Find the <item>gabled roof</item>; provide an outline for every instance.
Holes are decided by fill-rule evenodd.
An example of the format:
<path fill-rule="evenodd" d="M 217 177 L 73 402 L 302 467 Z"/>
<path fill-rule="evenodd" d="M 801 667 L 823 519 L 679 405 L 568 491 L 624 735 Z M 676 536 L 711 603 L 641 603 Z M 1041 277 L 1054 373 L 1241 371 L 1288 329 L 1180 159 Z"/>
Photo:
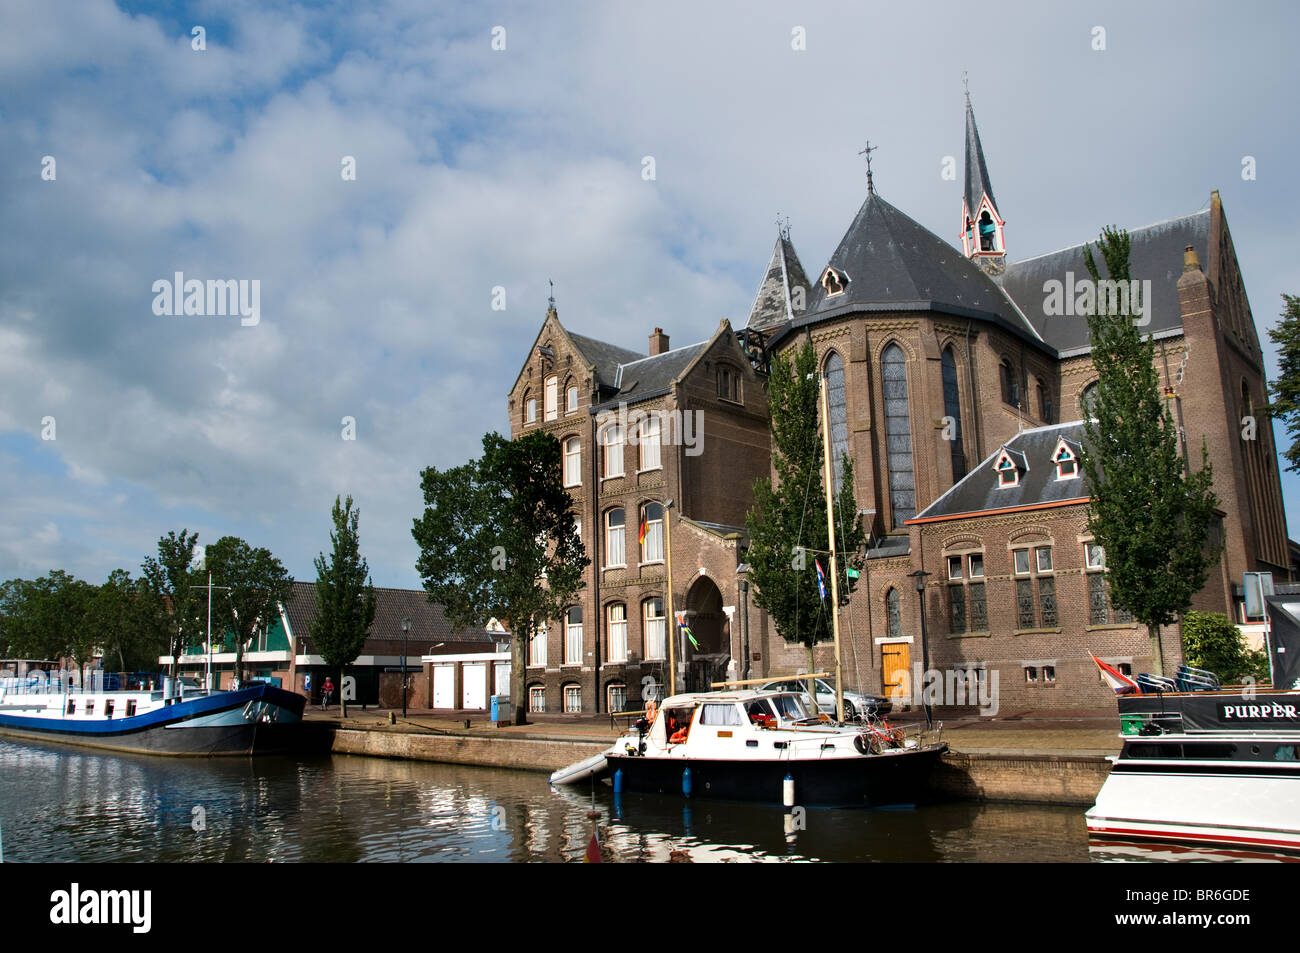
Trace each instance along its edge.
<path fill-rule="evenodd" d="M 964 196 L 967 214 L 975 216 L 983 195 L 987 194 L 991 204 L 997 209 L 997 204 L 993 194 L 984 156 L 969 97 L 967 95 L 966 108 L 965 188 Z"/>
<path fill-rule="evenodd" d="M 424 590 L 407 590 L 375 587 L 376 613 L 361 654 L 390 656 L 402 654 L 404 643 L 401 621 L 405 617 L 410 617 L 409 654 L 416 657 L 427 652 L 438 643 L 454 643 L 461 646 L 494 645 L 496 640 L 483 629 L 456 630 L 446 618 L 441 607 L 429 602 Z M 319 654 L 311 641 L 311 625 L 318 615 L 315 583 L 298 581 L 293 584 L 293 597 L 283 606 L 296 642 L 296 654 Z"/>
<path fill-rule="evenodd" d="M 614 388 L 619 364 L 640 360 L 646 356 L 635 351 L 565 330 L 570 339 L 583 355 L 585 359 L 595 367 L 597 383 L 602 386 Z"/>
<path fill-rule="evenodd" d="M 808 312 L 774 335 L 773 344 L 796 328 L 856 311 L 930 310 L 990 321 L 1047 351 L 1037 333 L 1016 306 L 984 271 L 957 249 L 872 192 L 867 197 L 827 265 L 849 278 L 845 292 L 829 296 L 819 282 L 810 289 Z"/>
<path fill-rule="evenodd" d="M 805 307 L 812 287 L 787 234 L 783 231 L 778 237 L 767 269 L 761 282 L 747 322 L 747 328 L 767 329 L 793 318 L 795 314 L 791 300 L 792 288 L 800 286 L 804 289 Z"/>
<path fill-rule="evenodd" d="M 630 401 L 667 392 L 671 384 L 709 344 L 708 340 L 663 352 L 658 355 L 642 358 L 619 366 L 615 379 L 619 399 Z"/>
<path fill-rule="evenodd" d="M 1176 284 L 1183 273 L 1184 249 L 1188 244 L 1194 248 L 1202 262 L 1209 262 L 1210 209 L 1206 209 L 1188 215 L 1132 230 L 1130 234 L 1130 275 L 1136 280 L 1151 280 L 1151 321 L 1141 329 L 1145 333 L 1158 334 L 1180 329 L 1182 321 Z M 1002 286 L 1043 338 L 1065 358 L 1091 350 L 1086 317 L 1074 314 L 1050 315 L 1046 312 L 1048 297 L 1044 285 L 1050 281 L 1061 281 L 1069 297 L 1067 272 L 1072 274 L 1074 282 L 1090 280 L 1084 255 L 1084 243 L 1044 255 L 1008 264 Z M 1099 268 L 1105 269 L 1100 253 L 1094 249 L 1093 256 Z"/>
<path fill-rule="evenodd" d="M 1081 472 L 1078 478 L 1059 480 L 1052 456 L 1062 436 L 1077 447 L 1083 436 L 1083 421 L 1076 421 L 1022 431 L 988 457 L 965 477 L 916 516 L 908 524 L 968 515 L 972 516 L 998 510 L 1056 505 L 1086 500 L 1090 494 Z M 1021 469 L 1019 482 L 1013 486 L 1001 487 L 993 463 L 1005 453 L 1026 462 L 1027 468 Z"/>

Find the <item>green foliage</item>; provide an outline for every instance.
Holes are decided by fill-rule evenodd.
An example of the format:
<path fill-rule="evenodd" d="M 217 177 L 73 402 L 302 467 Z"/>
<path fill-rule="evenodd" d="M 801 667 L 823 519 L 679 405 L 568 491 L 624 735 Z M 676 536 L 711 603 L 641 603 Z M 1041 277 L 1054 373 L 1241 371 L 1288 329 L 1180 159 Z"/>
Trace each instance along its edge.
<path fill-rule="evenodd" d="M 832 638 L 832 622 L 829 608 L 829 538 L 827 530 L 816 354 L 809 340 L 790 360 L 780 355 L 773 358 L 769 381 L 769 407 L 777 482 L 761 477 L 754 486 L 755 504 L 746 517 L 751 543 L 745 559 L 751 566 L 750 580 L 755 588 L 754 603 L 767 611 L 780 635 L 789 642 L 811 646 Z M 845 605 L 858 580 L 847 577 L 848 566 L 860 571 L 865 561 L 861 550 L 866 538 L 855 500 L 853 460 L 844 455 L 841 488 L 835 500 L 840 603 Z M 819 559 L 827 576 L 827 601 L 820 598 L 814 559 Z"/>
<path fill-rule="evenodd" d="M 228 624 L 235 632 L 236 678 L 243 680 L 243 656 L 245 647 L 263 626 L 272 624 L 278 616 L 278 604 L 291 598 L 293 581 L 279 560 L 267 549 L 252 547 L 242 539 L 226 535 L 206 549 L 206 570 L 212 575 L 213 584 L 228 587 L 228 591 L 214 593 L 214 626 L 221 632 Z M 218 615 L 216 606 L 222 606 L 226 609 Z"/>
<path fill-rule="evenodd" d="M 90 601 L 86 617 L 86 627 L 102 652 L 106 670 L 115 667 L 120 671 L 156 670 L 159 657 L 167 651 L 170 625 L 164 602 L 145 578 L 133 579 L 124 568 L 111 571 L 106 582 L 97 588 Z"/>
<path fill-rule="evenodd" d="M 86 618 L 95 587 L 60 570 L 55 570 L 35 580 L 9 580 L 0 591 L 0 612 L 4 617 L 5 639 L 8 643 L 9 657 L 55 661 L 68 656 L 82 666 L 93 659 L 95 646 L 92 632 L 86 624 Z"/>
<path fill-rule="evenodd" d="M 511 694 L 518 724 L 526 723 L 524 685 L 527 645 L 533 634 L 550 620 L 558 620 L 585 584 L 582 576 L 590 563 L 576 529 L 572 499 L 561 483 L 561 445 L 552 435 L 537 431 L 513 441 L 491 432 L 483 437 L 483 457 L 444 472 L 431 467 L 421 473 L 426 511 L 413 523 L 413 535 L 421 550 L 416 566 L 431 602 L 441 605 L 453 627 L 482 628 L 493 617 L 508 625 L 513 634 Z"/>
<path fill-rule="evenodd" d="M 1270 386 L 1272 400 L 1267 409 L 1268 413 L 1283 420 L 1292 443 L 1283 453 L 1289 471 L 1300 472 L 1300 296 L 1282 294 L 1285 305 L 1278 327 L 1269 329 L 1269 337 L 1279 348 L 1279 376 Z"/>
<path fill-rule="evenodd" d="M 1095 307 L 1088 317 L 1093 361 L 1100 373 L 1090 419 L 1085 420 L 1082 466 L 1091 490 L 1088 529 L 1104 549 L 1112 602 L 1148 626 L 1154 635 L 1190 605 L 1192 596 L 1202 588 L 1221 544 L 1211 533 L 1217 501 L 1212 491 L 1212 476 L 1207 449 L 1202 445 L 1200 469 L 1191 474 L 1181 452 L 1177 428 L 1160 395 L 1151 338 L 1145 339 L 1132 318 L 1141 305 L 1135 299 L 1126 313 L 1101 315 Z M 1098 242 L 1110 279 L 1127 281 L 1130 277 L 1128 233 L 1107 227 Z M 1094 282 L 1100 279 L 1090 248 L 1086 260 Z"/>
<path fill-rule="evenodd" d="M 200 604 L 207 594 L 196 588 L 206 583 L 192 567 L 198 536 L 197 532 L 190 534 L 183 528 L 178 536 L 173 530 L 158 540 L 158 558 L 147 557 L 142 565 L 142 571 L 150 586 L 169 606 L 170 619 L 169 642 L 170 654 L 173 659 L 173 672 L 178 667 L 180 656 L 188 646 L 201 644 L 206 625 L 201 617 Z"/>
<path fill-rule="evenodd" d="M 1188 665 L 1214 672 L 1223 684 L 1238 683 L 1248 676 L 1258 682 L 1267 682 L 1270 676 L 1266 652 L 1248 650 L 1244 637 L 1236 625 L 1224 615 L 1216 613 L 1188 612 L 1183 620 L 1182 631 L 1184 652 Z"/>
<path fill-rule="evenodd" d="M 311 640 L 327 665 L 340 671 L 338 694 L 342 712 L 347 714 L 342 688 L 344 668 L 355 660 L 360 653 L 375 615 L 376 602 L 366 560 L 359 553 L 359 510 L 353 510 L 353 498 L 349 495 L 343 504 L 337 496 L 331 516 L 335 528 L 331 535 L 332 553 L 328 561 L 322 552 L 314 561 L 318 576 L 316 584 L 317 615 L 311 626 Z"/>

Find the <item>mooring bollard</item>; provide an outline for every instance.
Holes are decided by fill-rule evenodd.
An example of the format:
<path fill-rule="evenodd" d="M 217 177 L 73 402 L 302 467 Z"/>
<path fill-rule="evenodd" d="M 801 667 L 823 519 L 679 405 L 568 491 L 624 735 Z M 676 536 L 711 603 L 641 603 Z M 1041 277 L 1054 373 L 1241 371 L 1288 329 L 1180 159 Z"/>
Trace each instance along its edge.
<path fill-rule="evenodd" d="M 396 725 L 396 717 L 395 712 L 391 711 L 389 713 L 389 725 Z"/>

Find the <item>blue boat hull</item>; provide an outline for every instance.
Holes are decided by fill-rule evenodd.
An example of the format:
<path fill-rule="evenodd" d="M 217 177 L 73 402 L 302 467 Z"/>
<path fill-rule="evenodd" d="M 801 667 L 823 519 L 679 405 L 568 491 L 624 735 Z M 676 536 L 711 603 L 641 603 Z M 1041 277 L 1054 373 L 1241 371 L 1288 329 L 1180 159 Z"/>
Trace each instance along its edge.
<path fill-rule="evenodd" d="M 177 756 L 224 756 L 303 752 L 317 748 L 321 739 L 301 721 L 305 697 L 261 684 L 237 691 L 219 693 L 188 699 L 136 716 L 89 721 L 0 713 L 0 735 L 44 741 L 53 741 L 110 750 Z"/>

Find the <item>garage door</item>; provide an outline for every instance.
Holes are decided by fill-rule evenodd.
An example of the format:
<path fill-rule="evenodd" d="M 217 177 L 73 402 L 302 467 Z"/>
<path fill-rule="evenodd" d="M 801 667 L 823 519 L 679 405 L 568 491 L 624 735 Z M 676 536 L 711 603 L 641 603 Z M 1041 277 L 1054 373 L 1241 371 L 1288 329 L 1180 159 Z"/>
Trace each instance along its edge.
<path fill-rule="evenodd" d="M 456 707 L 454 690 L 455 666 L 451 664 L 434 665 L 434 693 L 433 708 L 438 709 L 452 709 Z"/>
<path fill-rule="evenodd" d="M 487 708 L 486 679 L 486 663 L 465 663 L 462 668 L 463 688 L 463 697 L 462 708 L 472 710 L 483 710 Z"/>

